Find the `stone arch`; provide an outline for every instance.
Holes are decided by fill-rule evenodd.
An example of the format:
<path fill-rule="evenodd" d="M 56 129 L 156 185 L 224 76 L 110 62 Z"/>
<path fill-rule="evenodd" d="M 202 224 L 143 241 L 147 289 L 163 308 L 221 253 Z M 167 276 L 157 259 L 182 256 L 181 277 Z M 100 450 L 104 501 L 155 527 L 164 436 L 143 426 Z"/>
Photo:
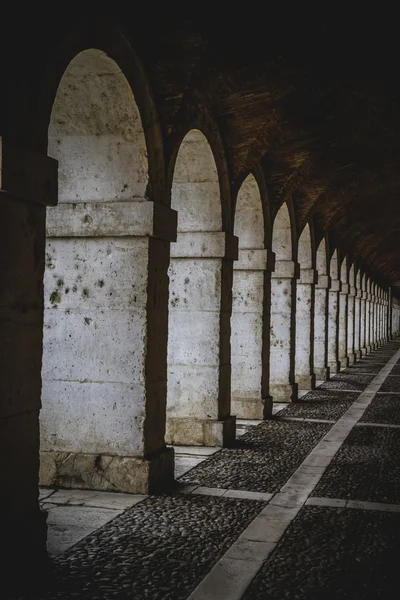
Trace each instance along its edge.
<path fill-rule="evenodd" d="M 315 265 L 311 229 L 307 222 L 300 236 L 298 243 L 298 260 L 300 267 L 300 277 L 297 283 L 296 298 L 296 335 L 295 358 L 295 378 L 300 390 L 307 390 L 315 388 L 314 361 L 314 306 L 315 294 L 316 272 L 313 266 Z"/>
<path fill-rule="evenodd" d="M 233 297 L 231 327 L 232 385 L 232 410 L 236 417 L 262 419 L 265 414 L 265 394 L 263 390 L 264 306 L 267 262 L 267 252 L 264 246 L 266 237 L 263 206 L 259 186 L 253 174 L 249 174 L 243 182 L 237 194 L 234 222 L 234 233 L 239 239 L 239 260 L 234 264 L 233 283 Z"/>
<path fill-rule="evenodd" d="M 146 490 L 149 483 L 144 456 L 164 449 L 165 404 L 148 416 L 147 411 L 148 362 L 154 340 L 153 324 L 148 328 L 148 310 L 165 314 L 167 294 L 166 265 L 158 259 L 158 296 L 148 308 L 148 294 L 152 294 L 153 281 L 149 278 L 154 258 L 168 253 L 162 226 L 156 240 L 151 239 L 152 223 L 156 208 L 148 199 L 149 173 L 146 138 L 140 111 L 128 81 L 118 64 L 101 49 L 91 48 L 79 52 L 68 64 L 55 96 L 49 124 L 48 151 L 59 163 L 59 206 L 48 210 L 47 225 L 46 268 L 44 282 L 45 298 L 42 409 L 41 421 L 43 462 L 42 483 L 70 486 L 70 480 L 77 480 L 80 487 L 133 491 Z M 165 356 L 158 361 L 152 361 L 152 374 L 159 383 L 166 381 Z M 62 473 L 58 472 L 57 454 L 65 452 L 70 455 Z M 133 476 L 125 480 L 120 476 L 128 464 Z M 166 347 L 166 339 L 158 335 L 159 352 Z M 102 468 L 112 455 L 112 469 Z M 167 222 L 172 217 L 164 210 L 163 216 Z M 142 471 L 136 480 L 135 471 Z"/>
<path fill-rule="evenodd" d="M 323 238 L 322 239 L 317 249 L 316 258 L 316 267 L 319 275 L 324 276 L 328 276 L 328 252 L 326 240 L 327 239 Z"/>
<path fill-rule="evenodd" d="M 339 352 L 338 342 L 339 340 L 339 297 L 341 288 L 340 275 L 340 262 L 338 249 L 334 248 L 329 263 L 330 285 L 329 291 L 328 314 L 328 365 L 331 374 L 336 373 L 340 371 Z"/>
<path fill-rule="evenodd" d="M 275 254 L 276 261 L 289 261 L 293 260 L 293 254 L 294 250 L 293 237 L 294 234 L 289 209 L 287 203 L 283 203 L 279 209 L 275 217 L 272 229 L 272 250 Z"/>
<path fill-rule="evenodd" d="M 223 223 L 220 181 L 215 155 L 205 134 L 198 129 L 191 129 L 184 137 L 173 160 L 173 176 L 171 180 L 171 207 L 178 212 L 178 233 L 176 243 L 171 246 L 169 312 L 168 357 L 167 438 L 170 443 L 189 445 L 223 445 L 235 432 L 230 417 L 230 379 L 226 357 L 229 352 L 229 325 L 230 307 L 223 305 L 227 301 L 225 291 L 229 275 L 225 268 L 225 262 L 237 257 L 237 251 L 232 236 L 223 231 Z"/>
<path fill-rule="evenodd" d="M 348 281 L 349 277 L 348 260 L 347 256 L 343 256 L 340 265 L 340 269 L 339 278 L 340 282 L 339 305 L 339 315 L 338 326 L 339 330 L 338 335 L 338 355 L 340 366 L 342 370 L 348 367 L 349 363 L 348 352 L 348 336 L 349 338 L 348 321 L 349 311 L 351 311 L 349 299 L 349 285 Z"/>
<path fill-rule="evenodd" d="M 296 280 L 299 274 L 298 269 L 298 264 L 293 261 L 295 250 L 294 235 L 291 216 L 288 205 L 284 202 L 279 209 L 275 217 L 272 230 L 272 250 L 275 254 L 275 270 L 272 275 L 271 286 L 271 312 L 270 335 L 270 391 L 275 402 L 287 402 L 294 401 L 297 397 L 297 387 L 294 380 L 295 339 L 295 300 Z"/>
<path fill-rule="evenodd" d="M 60 42 L 51 56 L 38 79 L 36 94 L 30 121 L 27 127 L 32 140 L 32 146 L 40 152 L 47 153 L 48 145 L 48 136 L 53 109 L 53 104 L 61 82 L 72 60 L 80 54 L 91 49 L 100 49 L 119 67 L 131 89 L 139 112 L 145 138 L 148 161 L 148 186 L 146 194 L 148 198 L 160 203 L 165 203 L 169 200 L 166 195 L 164 155 L 161 131 L 154 98 L 145 72 L 139 59 L 123 31 L 121 25 L 111 17 L 95 17 L 91 15 L 72 28 Z"/>
<path fill-rule="evenodd" d="M 207 138 L 200 130 L 192 129 L 186 135 L 182 142 L 175 160 L 171 197 L 171 207 L 178 212 L 178 233 L 222 231 L 222 215 L 218 173 L 213 153 Z"/>
<path fill-rule="evenodd" d="M 329 379 L 329 369 L 327 365 L 328 329 L 327 330 L 328 320 L 328 292 L 330 284 L 329 271 L 328 267 L 329 263 L 328 258 L 329 252 L 327 239 L 323 237 L 318 245 L 316 253 L 316 268 L 318 275 L 318 281 L 315 287 L 314 318 L 314 370 L 316 378 L 316 382 L 320 384 Z"/>
<path fill-rule="evenodd" d="M 174 186 L 176 178 L 176 164 L 183 154 L 190 153 L 190 146 L 185 147 L 192 137 L 197 135 L 199 140 L 203 137 L 203 151 L 208 154 L 213 163 L 213 169 L 215 169 L 214 178 L 219 184 L 219 202 L 221 214 L 218 223 L 221 218 L 221 231 L 233 232 L 233 216 L 231 196 L 231 187 L 225 150 L 219 130 L 213 118 L 207 109 L 201 105 L 188 105 L 184 106 L 179 122 L 176 127 L 176 132 L 172 135 L 167 148 L 168 161 L 167 178 L 167 188 L 171 205 L 177 202 L 174 198 Z M 193 175 L 197 169 L 202 167 L 193 165 Z"/>

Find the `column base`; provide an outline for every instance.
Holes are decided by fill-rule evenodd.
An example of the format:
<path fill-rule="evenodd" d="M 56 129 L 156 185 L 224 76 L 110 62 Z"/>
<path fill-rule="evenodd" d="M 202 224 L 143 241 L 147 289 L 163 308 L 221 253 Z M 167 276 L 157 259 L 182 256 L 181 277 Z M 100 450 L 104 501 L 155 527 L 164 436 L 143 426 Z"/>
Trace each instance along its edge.
<path fill-rule="evenodd" d="M 367 348 L 365 347 L 361 349 L 361 353 L 362 357 L 366 356 L 367 354 Z"/>
<path fill-rule="evenodd" d="M 371 347 L 369 344 L 366 348 L 366 353 L 367 355 L 371 353 Z"/>
<path fill-rule="evenodd" d="M 270 393 L 274 402 L 281 403 L 287 403 L 296 402 L 298 397 L 298 387 L 297 383 L 291 384 L 276 384 L 270 383 Z"/>
<path fill-rule="evenodd" d="M 322 385 L 322 384 L 330 379 L 330 368 L 328 367 L 323 367 L 321 368 L 315 368 L 316 384 L 317 386 Z"/>
<path fill-rule="evenodd" d="M 115 456 L 103 454 L 94 454 L 59 452 L 41 452 L 40 475 L 40 485 L 72 489 L 85 489 L 143 494 L 158 493 L 169 490 L 173 484 L 174 478 L 174 452 L 172 448 L 164 448 L 159 452 L 148 458 Z"/>
<path fill-rule="evenodd" d="M 362 357 L 362 355 L 361 350 L 357 350 L 355 353 L 356 359 L 357 360 L 361 359 Z"/>
<path fill-rule="evenodd" d="M 183 418 L 167 418 L 166 429 L 166 443 L 172 445 L 215 446 L 225 447 L 231 445 L 236 438 L 236 416 L 230 416 L 222 420 Z"/>
<path fill-rule="evenodd" d="M 348 362 L 349 365 L 353 365 L 356 361 L 356 355 L 353 353 L 352 353 L 347 356 Z"/>
<path fill-rule="evenodd" d="M 316 378 L 315 374 L 311 374 L 313 375 L 296 375 L 296 381 L 298 388 L 299 391 L 309 391 L 315 389 L 316 385 Z"/>
<path fill-rule="evenodd" d="M 341 364 L 340 361 L 335 361 L 337 362 L 329 363 L 330 374 L 332 375 L 335 374 L 340 373 L 341 368 Z"/>
<path fill-rule="evenodd" d="M 51 581 L 52 565 L 48 555 L 46 546 L 47 530 L 46 520 L 47 512 L 38 510 L 33 514 L 25 515 L 16 522 L 12 520 L 1 524 L 0 529 L 2 564 L 2 576 L 1 591 L 7 595 L 31 594 L 37 591 L 43 591 Z"/>
<path fill-rule="evenodd" d="M 231 411 L 238 419 L 261 420 L 271 417 L 272 412 L 272 399 L 269 395 L 267 398 L 245 397 L 232 397 L 231 402 Z"/>
<path fill-rule="evenodd" d="M 346 356 L 340 358 L 340 370 L 344 370 L 344 369 L 348 368 L 350 363 L 349 358 L 350 357 Z"/>

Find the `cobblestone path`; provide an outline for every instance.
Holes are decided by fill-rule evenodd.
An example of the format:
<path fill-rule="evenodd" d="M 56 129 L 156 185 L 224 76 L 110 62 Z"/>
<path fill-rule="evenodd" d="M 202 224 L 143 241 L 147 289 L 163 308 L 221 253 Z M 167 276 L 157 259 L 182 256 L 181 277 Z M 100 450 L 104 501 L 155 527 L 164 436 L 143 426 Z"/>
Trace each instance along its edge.
<path fill-rule="evenodd" d="M 43 508 L 49 511 L 49 523 L 55 522 L 53 541 L 54 575 L 50 584 L 39 594 L 17 598 L 23 600 L 38 598 L 45 600 L 105 600 L 113 598 L 124 600 L 252 600 L 313 600 L 348 599 L 355 600 L 398 599 L 397 564 L 400 553 L 400 341 L 395 340 L 369 355 L 305 396 L 297 403 L 282 409 L 270 420 L 246 429 L 233 448 L 220 450 L 181 476 L 173 494 L 147 497 L 92 493 L 88 502 L 84 493 L 43 490 Z M 75 510 L 82 520 L 78 536 L 63 549 L 56 536 L 69 527 Z"/>

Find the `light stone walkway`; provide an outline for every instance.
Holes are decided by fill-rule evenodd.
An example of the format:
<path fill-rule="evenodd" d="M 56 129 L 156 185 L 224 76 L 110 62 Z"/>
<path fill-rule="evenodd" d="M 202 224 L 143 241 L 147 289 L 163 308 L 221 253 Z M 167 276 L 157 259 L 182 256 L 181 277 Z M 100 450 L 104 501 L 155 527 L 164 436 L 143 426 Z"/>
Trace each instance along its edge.
<path fill-rule="evenodd" d="M 48 527 L 47 546 L 48 551 L 52 556 L 56 556 L 67 550 L 84 538 L 109 522 L 117 516 L 146 498 L 146 495 L 137 495 L 80 490 L 56 490 L 41 488 L 39 497 L 42 508 L 48 512 L 47 523 Z"/>

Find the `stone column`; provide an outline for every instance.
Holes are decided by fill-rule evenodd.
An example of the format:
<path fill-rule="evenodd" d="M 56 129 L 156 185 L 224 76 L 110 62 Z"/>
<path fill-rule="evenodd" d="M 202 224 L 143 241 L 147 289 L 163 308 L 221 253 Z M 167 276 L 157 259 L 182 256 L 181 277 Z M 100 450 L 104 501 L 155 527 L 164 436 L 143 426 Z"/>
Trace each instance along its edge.
<path fill-rule="evenodd" d="M 98 202 L 73 204 L 66 202 L 48 211 L 47 220 L 46 288 L 43 381 L 41 428 L 41 481 L 44 485 L 142 493 L 168 488 L 172 484 L 174 465 L 173 450 L 165 447 L 165 425 L 167 378 L 168 280 L 169 242 L 176 237 L 176 211 L 158 203 L 144 200 L 107 203 Z"/>
<path fill-rule="evenodd" d="M 315 288 L 318 278 L 318 272 L 314 269 L 300 269 L 300 277 L 297 282 L 296 323 L 296 341 L 295 364 L 295 379 L 298 386 L 299 390 L 311 390 L 315 388 L 315 383 L 316 379 L 314 371 L 314 322 Z"/>
<path fill-rule="evenodd" d="M 366 302 L 367 294 L 364 288 L 361 290 L 360 307 L 360 346 L 361 356 L 365 356 L 367 354 L 366 333 L 366 321 L 367 317 L 366 310 Z"/>
<path fill-rule="evenodd" d="M 333 374 L 340 372 L 340 366 L 338 350 L 339 324 L 339 295 L 341 288 L 341 282 L 337 279 L 331 279 L 331 286 L 329 290 L 328 307 L 328 365 L 330 369 L 330 373 Z"/>
<path fill-rule="evenodd" d="M 167 439 L 170 444 L 217 446 L 230 445 L 235 438 L 235 418 L 230 416 L 231 392 L 230 324 L 232 305 L 233 262 L 238 256 L 238 238 L 227 232 L 191 232 L 179 234 L 177 242 L 171 246 L 170 283 L 170 324 L 168 346 L 169 381 L 168 386 Z"/>
<path fill-rule="evenodd" d="M 383 293 L 381 289 L 380 288 L 379 295 L 379 302 L 380 310 L 379 308 L 380 318 L 380 341 L 381 345 L 383 345 L 385 341 L 384 336 L 384 320 Z"/>
<path fill-rule="evenodd" d="M 348 300 L 347 331 L 347 353 L 349 364 L 354 364 L 356 359 L 354 347 L 354 338 L 355 316 L 355 302 L 356 288 L 353 286 L 349 286 Z"/>
<path fill-rule="evenodd" d="M 374 298 L 374 335 L 375 349 L 379 347 L 379 331 L 378 304 L 377 289 L 375 289 Z"/>
<path fill-rule="evenodd" d="M 366 295 L 366 309 L 365 307 L 366 313 L 366 354 L 369 354 L 371 351 L 371 317 L 370 313 L 371 309 L 371 304 L 370 300 L 371 296 L 370 291 L 370 286 L 371 285 L 367 284 Z"/>
<path fill-rule="evenodd" d="M 384 324 L 384 340 L 386 344 L 389 340 L 388 329 L 388 321 L 387 319 L 388 309 L 387 294 L 388 293 L 384 292 L 383 304 Z"/>
<path fill-rule="evenodd" d="M 271 280 L 271 319 L 270 342 L 270 392 L 274 402 L 292 402 L 297 400 L 297 385 L 294 378 L 295 340 L 295 317 L 296 281 L 300 273 L 299 264 L 292 261 L 281 261 L 276 262 L 274 271 Z"/>
<path fill-rule="evenodd" d="M 377 292 L 377 319 L 378 345 L 381 346 L 382 344 L 382 306 L 381 301 L 380 290 L 378 287 Z"/>
<path fill-rule="evenodd" d="M 339 360 L 341 369 L 347 368 L 349 364 L 349 359 L 347 354 L 348 324 L 348 309 L 349 301 L 348 303 L 350 288 L 348 283 L 341 282 L 341 290 L 339 296 L 339 336 L 338 340 L 339 348 Z"/>
<path fill-rule="evenodd" d="M 355 355 L 357 360 L 361 358 L 361 347 L 360 343 L 361 339 L 360 329 L 361 317 L 361 302 L 362 290 L 357 288 L 356 287 L 355 308 L 355 314 L 354 337 L 354 349 Z"/>
<path fill-rule="evenodd" d="M 316 384 L 319 385 L 330 378 L 330 373 L 327 361 L 328 335 L 328 296 L 330 284 L 330 277 L 326 275 L 318 275 L 318 282 L 315 287 L 314 335 L 314 369 L 316 377 Z"/>
<path fill-rule="evenodd" d="M 269 394 L 269 336 L 271 273 L 274 268 L 275 259 L 274 254 L 270 251 L 258 249 L 239 249 L 239 260 L 234 263 L 233 301 L 232 308 L 232 373 L 232 414 L 241 419 L 263 419 L 271 416 L 272 404 Z"/>
<path fill-rule="evenodd" d="M 46 513 L 39 510 L 38 497 L 39 453 L 39 413 L 41 405 L 41 371 L 43 316 L 43 285 L 45 242 L 45 224 L 46 206 L 57 203 L 57 163 L 53 159 L 27 151 L 0 138 L 0 334 L 1 338 L 0 361 L 0 451 L 2 458 L 0 504 L 0 544 L 2 560 L 1 569 L 2 576 L 1 587 L 4 594 L 9 584 L 15 593 L 17 587 L 28 586 L 30 593 L 35 581 L 45 578 L 43 571 L 48 565 L 46 546 Z"/>

